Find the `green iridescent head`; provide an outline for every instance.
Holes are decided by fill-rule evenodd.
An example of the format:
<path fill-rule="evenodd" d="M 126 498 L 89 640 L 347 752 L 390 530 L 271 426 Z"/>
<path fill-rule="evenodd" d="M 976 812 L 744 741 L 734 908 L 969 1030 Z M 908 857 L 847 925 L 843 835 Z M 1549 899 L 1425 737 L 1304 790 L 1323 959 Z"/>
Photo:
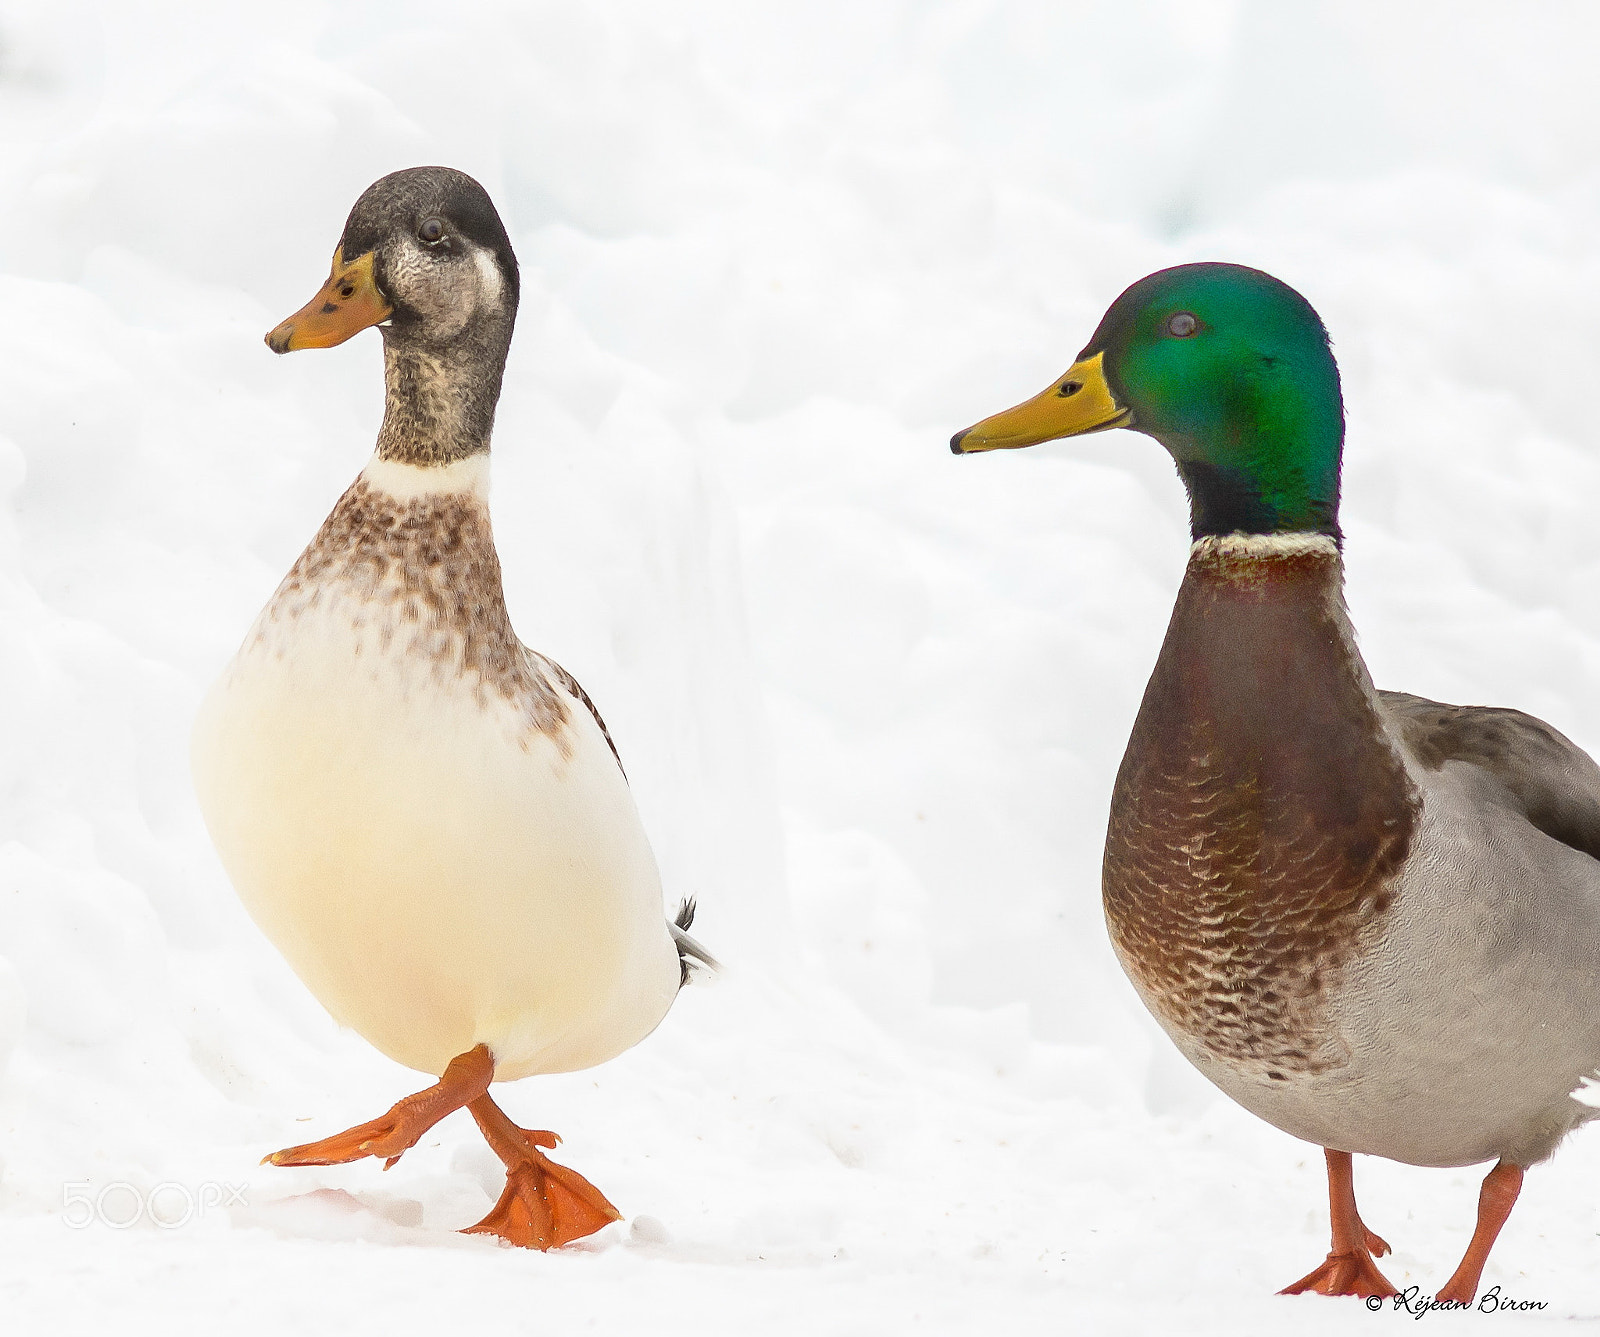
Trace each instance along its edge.
<path fill-rule="evenodd" d="M 1321 320 L 1300 293 L 1261 271 L 1227 263 L 1183 265 L 1154 273 L 1129 287 L 1108 310 L 1093 337 L 1067 374 L 1034 399 L 976 425 L 951 440 L 956 453 L 1025 446 L 1056 438 L 1124 426 L 1152 435 L 1171 453 L 1190 495 L 1193 534 L 1319 532 L 1336 537 L 1343 413 L 1338 373 Z"/>

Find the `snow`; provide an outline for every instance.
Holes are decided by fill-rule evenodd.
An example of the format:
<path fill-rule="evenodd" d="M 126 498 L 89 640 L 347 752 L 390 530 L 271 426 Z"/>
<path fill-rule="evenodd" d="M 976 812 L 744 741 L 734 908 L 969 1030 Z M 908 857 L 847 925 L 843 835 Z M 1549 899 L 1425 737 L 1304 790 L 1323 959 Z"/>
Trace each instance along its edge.
<path fill-rule="evenodd" d="M 1123 285 L 1161 265 L 1215 257 L 1263 266 L 1304 291 L 1332 328 L 1351 412 L 1344 509 L 1353 615 L 1378 682 L 1452 700 L 1520 705 L 1600 749 L 1600 616 L 1592 359 L 1600 331 L 1600 100 L 1590 6 L 1243 0 L 851 0 L 201 4 L 0 1 L 0 670 L 6 704 L 0 787 L 0 1308 L 6 1332 L 466 1330 L 737 1333 L 1330 1331 L 1368 1320 L 1357 1302 L 1272 1297 L 1327 1251 L 1322 1158 L 1214 1094 L 1155 1031 L 1109 955 L 1097 899 L 1108 789 L 1187 554 L 1183 494 L 1158 446 L 1125 432 L 972 460 L 949 456 L 949 434 L 1036 391 L 1064 369 Z M 497 1166 L 464 1115 L 446 1121 L 395 1167 L 259 1168 L 262 1153 L 372 1117 L 421 1082 L 334 1026 L 239 910 L 205 837 L 187 781 L 187 729 L 201 694 L 371 446 L 381 408 L 378 339 L 276 360 L 260 337 L 320 285 L 346 210 L 377 175 L 427 161 L 472 171 L 498 200 L 524 267 L 524 299 L 494 447 L 496 527 L 519 631 L 583 680 L 618 739 L 671 895 L 700 897 L 697 933 L 731 968 L 718 984 L 686 991 L 655 1037 L 603 1069 L 507 1088 L 512 1116 L 565 1135 L 563 1152 L 630 1217 L 583 1245 L 545 1257 L 454 1234 L 493 1202 Z M 1484 1281 L 1551 1306 L 1530 1319 L 1594 1317 L 1600 1136 L 1587 1133 L 1531 1174 Z M 1363 1215 L 1396 1246 L 1389 1277 L 1432 1293 L 1466 1246 L 1481 1171 L 1357 1164 Z"/>

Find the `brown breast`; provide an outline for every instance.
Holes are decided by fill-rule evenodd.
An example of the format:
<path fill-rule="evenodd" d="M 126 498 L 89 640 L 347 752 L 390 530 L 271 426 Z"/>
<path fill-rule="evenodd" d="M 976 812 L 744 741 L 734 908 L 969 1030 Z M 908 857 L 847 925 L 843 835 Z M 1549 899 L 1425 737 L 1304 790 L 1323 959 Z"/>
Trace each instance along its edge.
<path fill-rule="evenodd" d="M 1341 1047 L 1327 1026 L 1325 1004 L 1342 968 L 1392 903 L 1392 880 L 1409 849 L 1420 802 L 1382 728 L 1342 605 L 1340 557 L 1329 543 L 1230 538 L 1197 544 L 1116 782 L 1103 871 L 1103 893 L 1112 939 L 1123 965 L 1158 1018 L 1224 1061 L 1275 1077 L 1321 1070 L 1340 1062 Z"/>
<path fill-rule="evenodd" d="M 449 491 L 401 499 L 358 478 L 348 489 L 282 583 L 269 609 L 275 619 L 293 618 L 316 604 L 330 587 L 342 587 L 353 596 L 356 619 L 373 618 L 381 624 L 385 650 L 430 666 L 438 678 L 465 685 L 483 701 L 495 693 L 522 715 L 527 729 L 554 739 L 564 754 L 569 750 L 567 706 L 513 630 L 504 602 L 501 572 L 486 505 L 470 493 Z"/>

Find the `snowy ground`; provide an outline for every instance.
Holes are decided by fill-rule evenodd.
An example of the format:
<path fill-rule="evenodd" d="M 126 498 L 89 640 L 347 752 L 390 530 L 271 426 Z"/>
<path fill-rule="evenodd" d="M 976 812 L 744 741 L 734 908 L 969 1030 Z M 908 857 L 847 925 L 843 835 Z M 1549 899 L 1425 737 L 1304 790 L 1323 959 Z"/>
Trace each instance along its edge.
<path fill-rule="evenodd" d="M 0 2 L 0 825 L 0 1326 L 6 1333 L 142 1331 L 743 1333 L 1321 1332 L 1402 1320 L 1348 1302 L 1271 1297 L 1327 1250 L 1321 1155 L 1243 1114 L 1186 1070 L 1144 1015 L 1109 955 L 1097 903 L 1107 791 L 1186 556 L 1182 491 L 1156 445 L 1123 432 L 1001 457 L 952 459 L 949 433 L 1038 389 L 1065 367 L 1121 287 L 1159 265 L 1212 257 L 1262 265 L 1303 289 L 1332 327 L 1351 409 L 1346 498 L 1351 608 L 1378 681 L 1453 700 L 1518 704 L 1600 749 L 1600 444 L 1592 404 L 1600 321 L 1600 31 L 1587 5 L 1198 0 L 413 3 L 24 3 Z M 370 1117 L 420 1083 L 332 1025 L 239 911 L 202 830 L 187 781 L 186 734 L 198 697 L 369 449 L 381 408 L 378 339 L 275 360 L 260 335 L 315 290 L 354 196 L 382 172 L 428 161 L 471 170 L 499 200 L 524 266 L 524 303 L 496 437 L 496 525 L 518 629 L 580 676 L 613 726 L 673 895 L 698 894 L 703 938 L 734 967 L 718 986 L 687 992 L 654 1038 L 602 1070 L 510 1088 L 512 1114 L 567 1135 L 566 1154 L 630 1216 L 580 1248 L 542 1257 L 450 1233 L 488 1210 L 497 1165 L 458 1115 L 396 1166 L 269 1172 L 260 1154 Z M 1484 1282 L 1551 1307 L 1500 1331 L 1600 1315 L 1600 1133 L 1589 1132 L 1532 1175 Z M 1470 1231 L 1478 1174 L 1360 1163 L 1363 1214 L 1397 1246 L 1388 1275 L 1431 1293 L 1450 1273 Z"/>

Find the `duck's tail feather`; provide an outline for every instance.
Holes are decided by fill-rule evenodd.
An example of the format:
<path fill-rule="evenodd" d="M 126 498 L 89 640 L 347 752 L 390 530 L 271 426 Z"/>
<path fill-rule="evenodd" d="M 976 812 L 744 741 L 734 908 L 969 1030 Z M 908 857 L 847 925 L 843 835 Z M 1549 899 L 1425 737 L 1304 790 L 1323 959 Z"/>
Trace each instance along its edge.
<path fill-rule="evenodd" d="M 680 987 L 688 983 L 692 975 L 701 972 L 717 973 L 721 968 L 720 962 L 703 946 L 687 932 L 694 920 L 696 909 L 696 900 L 691 896 L 681 904 L 669 927 L 678 951 L 680 962 Z"/>

